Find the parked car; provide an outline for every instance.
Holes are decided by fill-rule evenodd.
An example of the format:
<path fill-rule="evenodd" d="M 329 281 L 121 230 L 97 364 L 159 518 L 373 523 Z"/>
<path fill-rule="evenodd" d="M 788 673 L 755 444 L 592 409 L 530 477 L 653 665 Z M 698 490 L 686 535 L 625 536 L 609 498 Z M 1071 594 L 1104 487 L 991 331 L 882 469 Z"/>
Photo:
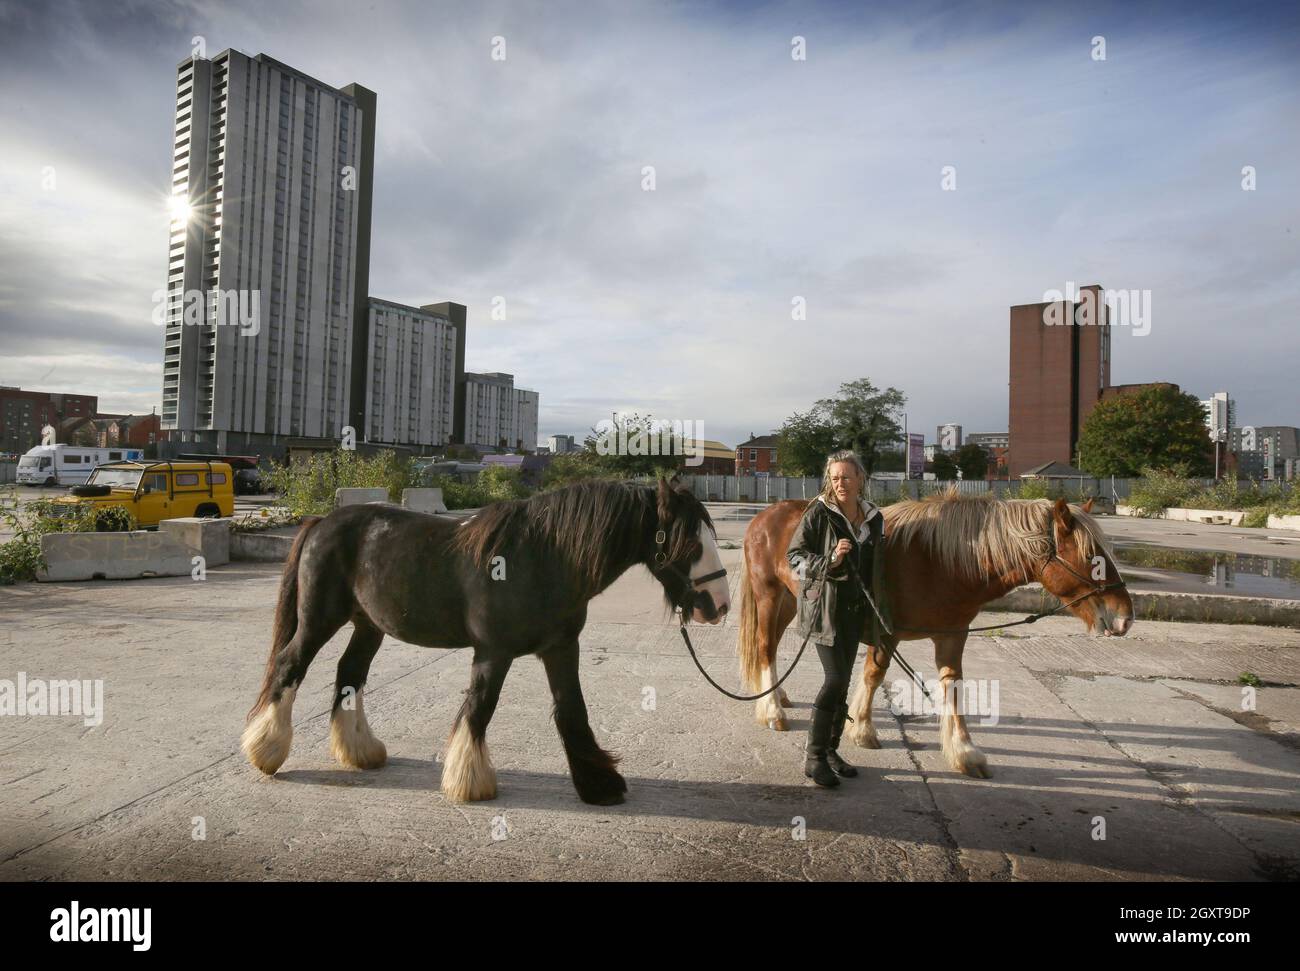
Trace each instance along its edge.
<path fill-rule="evenodd" d="M 177 460 L 205 462 L 224 462 L 230 465 L 234 474 L 234 490 L 236 495 L 261 494 L 264 490 L 262 473 L 259 467 L 260 455 L 225 455 L 194 453 L 183 453 L 177 456 Z"/>
<path fill-rule="evenodd" d="M 229 464 L 213 462 L 157 461 L 123 461 L 101 465 L 94 470 L 86 484 L 74 487 L 69 496 L 56 500 L 56 505 L 91 504 L 98 506 L 124 506 L 131 512 L 140 527 L 152 527 L 164 520 L 177 518 L 232 516 L 234 511 L 233 473 Z"/>

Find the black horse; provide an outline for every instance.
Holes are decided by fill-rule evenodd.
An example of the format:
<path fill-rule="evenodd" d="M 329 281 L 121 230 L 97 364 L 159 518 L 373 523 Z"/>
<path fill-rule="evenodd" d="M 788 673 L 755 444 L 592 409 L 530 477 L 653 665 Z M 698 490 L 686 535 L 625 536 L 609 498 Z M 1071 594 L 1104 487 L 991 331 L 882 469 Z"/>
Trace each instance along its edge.
<path fill-rule="evenodd" d="M 554 700 L 554 716 L 579 797 L 601 806 L 621 802 L 627 785 L 615 768 L 617 757 L 599 747 L 591 731 L 579 680 L 579 635 L 585 625 L 588 602 L 636 563 L 648 567 L 662 585 L 667 602 L 709 623 L 719 623 L 729 608 L 728 588 L 708 510 L 675 480 L 655 486 L 596 480 L 578 483 L 530 498 L 490 504 L 464 523 L 379 503 L 344 507 L 324 518 L 305 521 L 291 550 L 283 575 L 265 679 L 242 738 L 242 748 L 254 766 L 272 775 L 286 760 L 292 740 L 292 706 L 295 694 L 317 652 L 349 620 L 355 629 L 338 665 L 331 724 L 331 752 L 338 761 L 351 768 L 377 768 L 386 762 L 386 748 L 371 732 L 364 714 L 362 692 L 370 664 L 386 634 L 419 646 L 474 648 L 470 686 L 448 741 L 441 788 L 454 801 L 486 800 L 496 796 L 496 776 L 484 738 L 512 661 L 531 653 L 542 659 Z"/>

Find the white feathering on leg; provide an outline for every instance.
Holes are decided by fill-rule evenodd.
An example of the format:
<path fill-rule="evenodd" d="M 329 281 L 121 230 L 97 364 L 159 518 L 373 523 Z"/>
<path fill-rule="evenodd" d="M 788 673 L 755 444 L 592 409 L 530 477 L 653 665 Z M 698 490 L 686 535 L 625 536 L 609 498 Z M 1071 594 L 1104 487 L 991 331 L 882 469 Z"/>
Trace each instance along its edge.
<path fill-rule="evenodd" d="M 279 700 L 271 702 L 248 723 L 241 737 L 241 747 L 252 765 L 268 775 L 273 775 L 288 757 L 292 741 L 292 710 L 297 687 L 284 689 Z"/>
<path fill-rule="evenodd" d="M 497 793 L 496 774 L 488 753 L 485 739 L 475 742 L 466 719 L 462 718 L 458 723 L 448 744 L 443 769 L 441 787 L 444 794 L 453 802 L 464 802 L 494 799 Z"/>
<path fill-rule="evenodd" d="M 331 754 L 341 765 L 356 769 L 372 769 L 382 767 L 386 762 L 386 749 L 383 743 L 374 736 L 364 713 L 363 689 L 358 689 L 353 698 L 354 705 L 349 709 L 341 705 L 333 712 L 331 723 L 331 735 L 330 748 Z"/>

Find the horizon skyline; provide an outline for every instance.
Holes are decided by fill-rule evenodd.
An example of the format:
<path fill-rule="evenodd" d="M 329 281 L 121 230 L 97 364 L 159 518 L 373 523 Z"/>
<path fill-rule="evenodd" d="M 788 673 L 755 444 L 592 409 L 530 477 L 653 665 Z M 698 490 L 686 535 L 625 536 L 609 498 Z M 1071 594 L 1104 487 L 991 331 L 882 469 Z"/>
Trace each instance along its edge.
<path fill-rule="evenodd" d="M 417 56 L 372 61 L 354 38 L 294 36 L 293 4 L 252 25 L 251 3 L 184 9 L 146 3 L 105 23 L 102 11 L 67 1 L 38 12 L 3 4 L 0 78 L 33 94 L 5 106 L 0 253 L 0 383 L 43 392 L 96 394 L 110 413 L 161 411 L 162 336 L 148 318 L 148 297 L 165 282 L 171 82 L 193 36 L 209 37 L 208 55 L 227 48 L 267 55 L 330 85 L 361 83 L 378 93 L 371 297 L 412 305 L 449 300 L 469 307 L 466 371 L 511 373 L 542 397 L 537 438 L 586 432 L 611 410 L 703 421 L 722 443 L 768 432 L 857 377 L 905 392 L 913 430 L 951 422 L 983 433 L 1007 431 L 1008 309 L 1077 280 L 1155 294 L 1149 334 L 1114 332 L 1113 385 L 1169 381 L 1200 399 L 1227 390 L 1243 426 L 1300 424 L 1295 347 L 1286 315 L 1300 279 L 1295 231 L 1300 117 L 1286 95 L 1299 79 L 1296 36 L 1276 29 L 1296 12 L 1265 3 L 1205 24 L 1181 6 L 1174 30 L 1115 4 L 1104 16 L 1016 11 L 991 28 L 946 3 L 899 15 L 868 11 L 850 22 L 831 4 L 804 11 L 777 3 L 740 22 L 723 7 L 689 14 L 653 3 L 636 7 L 621 24 L 604 4 L 583 13 L 563 4 L 542 20 L 497 6 L 444 12 L 456 26 L 440 53 L 456 86 L 447 94 Z M 380 50 L 398 50 L 438 13 L 392 4 L 396 24 L 358 24 Z M 82 83 L 59 67 L 70 58 L 114 66 L 90 105 L 69 96 Z M 854 112 L 842 91 L 888 89 L 910 85 L 901 98 Z M 823 338 L 837 348 L 828 361 L 798 340 L 780 356 L 768 350 L 789 338 Z M 1106 61 L 1088 59 L 1093 34 L 1107 35 Z M 807 61 L 792 61 L 788 42 L 806 36 Z M 876 144 L 869 135 L 884 124 L 901 144 Z M 655 91 L 690 107 L 679 122 Z M 1243 165 L 1259 172 L 1256 190 L 1241 190 Z M 508 42 L 506 61 L 490 59 L 494 36 Z M 1027 62 L 1026 82 L 1007 73 L 1006 61 Z M 943 165 L 956 165 L 954 191 L 942 190 Z M 642 191 L 643 166 L 655 165 L 656 188 Z M 806 299 L 807 321 L 790 320 L 795 299 Z M 441 113 L 421 124 L 430 90 Z M 493 301 L 504 297 L 508 318 L 492 320 Z M 103 151 L 93 165 L 81 157 L 87 143 Z M 1113 101 L 1142 109 L 1117 116 Z M 564 33 L 576 20 L 590 35 Z"/>

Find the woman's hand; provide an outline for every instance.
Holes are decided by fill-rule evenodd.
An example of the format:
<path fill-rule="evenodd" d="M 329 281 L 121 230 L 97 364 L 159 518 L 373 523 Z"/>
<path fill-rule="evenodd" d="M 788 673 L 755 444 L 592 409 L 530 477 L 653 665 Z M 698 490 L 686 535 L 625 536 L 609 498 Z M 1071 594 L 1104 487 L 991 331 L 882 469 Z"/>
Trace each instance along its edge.
<path fill-rule="evenodd" d="M 846 555 L 852 551 L 852 543 L 847 539 L 840 539 L 832 552 L 831 564 L 831 568 L 837 567 Z"/>

